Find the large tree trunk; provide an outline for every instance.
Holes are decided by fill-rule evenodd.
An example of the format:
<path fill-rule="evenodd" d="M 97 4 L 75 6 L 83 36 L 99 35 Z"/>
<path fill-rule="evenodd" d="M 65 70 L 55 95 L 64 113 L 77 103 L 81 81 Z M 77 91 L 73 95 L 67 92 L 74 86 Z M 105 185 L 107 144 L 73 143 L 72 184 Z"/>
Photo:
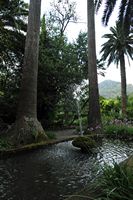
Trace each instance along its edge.
<path fill-rule="evenodd" d="M 127 101 L 127 93 L 126 88 L 127 90 L 126 85 L 126 75 L 125 64 L 124 53 L 122 53 L 120 57 L 120 66 L 121 80 L 121 92 L 122 106 L 122 114 L 125 115 L 126 115 L 126 111 Z"/>
<path fill-rule="evenodd" d="M 100 110 L 99 99 L 98 82 L 97 73 L 96 58 L 96 54 L 95 35 L 95 28 L 94 9 L 94 4 L 93 0 L 87 0 L 87 4 L 88 28 L 88 64 L 89 82 L 89 107 L 88 120 L 88 124 L 89 128 L 91 128 L 95 129 L 100 126 L 101 126 L 101 119 Z"/>
<path fill-rule="evenodd" d="M 23 71 L 21 87 L 20 94 L 18 109 L 16 122 L 15 123 L 12 127 L 10 131 L 10 137 L 11 141 L 15 144 L 25 144 L 39 141 L 46 138 L 46 136 L 42 127 L 40 123 L 38 122 L 37 117 L 37 84 L 38 62 L 38 58 L 39 42 L 40 20 L 40 18 L 41 0 L 30 0 L 30 4 L 28 22 L 27 36 L 26 38 L 25 51 L 24 58 Z"/>

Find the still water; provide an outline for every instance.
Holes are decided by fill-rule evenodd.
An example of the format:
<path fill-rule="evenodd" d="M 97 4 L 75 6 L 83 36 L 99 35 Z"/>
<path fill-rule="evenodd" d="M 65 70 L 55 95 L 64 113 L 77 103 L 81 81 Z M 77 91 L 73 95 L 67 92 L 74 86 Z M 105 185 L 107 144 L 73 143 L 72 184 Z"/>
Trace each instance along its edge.
<path fill-rule="evenodd" d="M 101 171 L 105 163 L 112 164 L 114 159 L 114 161 L 119 162 L 123 160 L 129 156 L 133 151 L 133 143 L 126 144 L 126 143 L 118 141 L 108 141 L 104 140 L 101 146 L 97 147 L 94 155 L 83 154 L 80 150 L 72 146 L 71 142 L 64 142 L 47 148 L 24 154 L 25 155 L 18 155 L 4 160 L 0 160 L 0 200 L 63 200 L 66 196 L 71 194 L 81 189 L 89 182 L 96 178 Z"/>

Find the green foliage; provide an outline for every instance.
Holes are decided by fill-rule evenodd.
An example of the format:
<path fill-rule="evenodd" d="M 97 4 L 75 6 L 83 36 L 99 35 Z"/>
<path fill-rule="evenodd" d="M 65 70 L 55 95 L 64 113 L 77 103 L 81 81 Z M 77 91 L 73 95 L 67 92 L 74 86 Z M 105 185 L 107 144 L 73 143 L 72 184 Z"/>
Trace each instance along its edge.
<path fill-rule="evenodd" d="M 127 115 L 129 119 L 133 119 L 133 95 L 129 95 L 131 96 L 128 96 L 127 110 Z"/>
<path fill-rule="evenodd" d="M 5 150 L 11 148 L 11 144 L 9 143 L 7 139 L 3 138 L 0 138 L 0 150 Z"/>
<path fill-rule="evenodd" d="M 88 40 L 87 36 L 87 32 L 80 32 L 77 39 L 76 40 L 75 44 L 74 42 L 75 48 L 75 49 L 77 57 L 78 67 L 80 68 L 81 72 L 83 75 L 84 79 L 88 79 L 88 45 L 87 40 Z M 99 74 L 103 76 L 104 76 L 104 70 L 105 72 L 104 63 L 102 60 L 98 60 L 97 58 L 97 64 L 98 74 Z"/>
<path fill-rule="evenodd" d="M 40 38 L 39 66 L 38 81 L 38 117 L 41 121 L 45 127 L 53 124 L 54 119 L 58 114 L 58 107 L 62 106 L 64 114 L 70 110 L 70 116 L 73 111 L 71 113 L 71 108 L 66 108 L 66 102 L 70 101 L 70 98 L 73 102 L 73 84 L 80 84 L 83 78 L 81 74 L 81 69 L 78 69 L 76 50 L 73 44 L 68 43 L 67 39 L 64 35 L 60 36 L 57 32 L 52 35 L 49 29 L 48 24 L 45 23 L 45 17 L 43 17 Z M 5 57 L 2 56 L 1 58 L 6 60 L 0 60 L 1 64 L 0 69 L 0 93 L 3 95 L 0 95 L 0 109 L 1 111 L 0 116 L 4 121 L 8 123 L 12 123 L 15 119 L 16 113 L 16 108 L 18 97 L 18 93 L 20 85 L 21 73 L 22 62 L 24 49 L 24 43 L 25 37 L 22 31 L 26 31 L 26 25 L 24 20 L 28 13 L 27 6 L 22 0 L 15 0 L 11 1 L 7 0 L 8 4 L 3 2 L 1 9 L 0 7 L 2 26 L 0 27 L 3 31 L 1 35 L 2 37 L 0 41 L 1 43 L 2 52 Z M 6 18 L 11 28 L 8 30 L 4 24 L 4 16 L 7 14 Z M 10 37 L 4 37 L 6 33 Z M 5 38 L 9 39 L 5 43 Z M 70 106 L 73 103 L 69 103 Z M 55 121 L 59 121 L 56 118 Z"/>
<path fill-rule="evenodd" d="M 101 198 L 98 198 L 98 200 L 132 200 L 133 198 L 133 170 L 131 169 L 127 169 L 125 166 L 119 165 L 116 163 L 114 163 L 114 166 L 105 166 L 105 167 L 103 171 L 103 175 L 101 178 L 99 185 L 103 190 L 103 194 Z"/>
<path fill-rule="evenodd" d="M 68 43 L 66 36 L 54 35 L 49 34 L 45 20 L 45 16 L 43 16 L 42 23 L 40 38 L 39 62 L 38 83 L 38 117 L 44 125 L 44 127 L 49 127 L 54 124 L 61 125 L 66 125 L 71 121 L 73 114 L 76 110 L 75 105 L 76 105 L 73 93 L 75 84 L 79 84 L 83 81 L 84 76 L 81 69 L 78 64 L 77 53 L 77 49 L 74 44 Z"/>
<path fill-rule="evenodd" d="M 125 63 L 125 56 L 131 59 L 133 59 L 133 49 L 132 45 L 133 41 L 133 36 L 132 31 L 127 34 L 125 34 L 125 32 L 124 27 L 117 22 L 115 27 L 111 27 L 110 30 L 110 34 L 106 34 L 102 37 L 108 40 L 102 45 L 101 54 L 102 52 L 102 58 L 100 58 L 104 61 L 108 61 L 107 62 L 108 67 L 111 63 L 115 63 L 117 66 L 118 68 L 118 64 L 120 64 L 121 80 L 121 88 L 122 106 L 122 113 L 125 114 L 126 114 L 126 98 L 127 94 L 126 87 L 126 82 Z"/>
<path fill-rule="evenodd" d="M 110 28 L 110 34 L 106 34 L 102 37 L 108 40 L 102 45 L 101 54 L 102 52 L 102 60 L 107 62 L 108 67 L 113 62 L 118 65 L 122 56 L 124 55 L 132 59 L 133 59 L 132 55 L 133 51 L 132 45 L 133 41 L 133 35 L 131 31 L 129 34 L 125 34 L 123 27 L 121 27 L 119 23 L 116 23 L 116 26 Z"/>
<path fill-rule="evenodd" d="M 110 116 L 111 115 L 115 116 L 115 115 L 119 114 L 120 110 L 120 103 L 119 99 L 106 99 L 101 97 L 100 100 L 101 112 L 106 115 Z"/>
<path fill-rule="evenodd" d="M 119 125 L 109 124 L 111 125 L 106 125 L 104 128 L 104 132 L 105 134 L 114 135 L 122 137 L 123 136 L 127 136 L 127 137 L 131 135 L 133 135 L 133 127 L 129 127 L 129 126 L 122 124 L 124 125 Z"/>
<path fill-rule="evenodd" d="M 1 5 L 3 6 L 0 6 L 0 33 L 1 31 L 0 40 L 0 50 L 1 54 L 0 61 L 0 69 L 3 65 L 5 69 L 2 70 L 5 70 L 7 73 L 8 68 L 11 67 L 18 66 L 18 62 L 19 64 L 22 60 L 22 58 L 24 50 L 25 37 L 23 33 L 24 32 L 26 32 L 26 28 L 27 28 L 25 21 L 26 18 L 28 14 L 28 7 L 26 3 L 25 4 L 23 0 L 5 0 L 7 1 Z"/>
<path fill-rule="evenodd" d="M 127 109 L 127 115 L 129 119 L 133 119 L 133 111 L 132 107 L 129 106 Z"/>
<path fill-rule="evenodd" d="M 107 99 L 103 97 L 100 97 L 101 113 L 102 113 L 103 121 L 108 121 L 114 119 L 122 119 L 121 110 L 121 99 L 122 98 L 118 97 L 115 99 Z M 128 99 L 127 108 L 127 118 L 128 120 L 132 120 L 133 118 L 133 109 L 132 111 L 133 103 L 133 98 L 131 94 L 127 99 Z"/>
<path fill-rule="evenodd" d="M 63 34 L 58 34 L 61 30 L 59 25 L 57 21 L 52 16 L 51 23 L 49 20 L 51 16 L 47 16 L 45 22 L 45 16 L 43 16 L 41 26 L 40 40 L 39 47 L 39 61 L 38 84 L 38 103 L 37 107 L 38 111 L 38 118 L 42 123 L 45 128 L 50 126 L 57 125 L 61 126 L 63 125 L 67 126 L 73 120 L 73 116 L 77 115 L 77 111 L 76 104 L 73 93 L 75 85 L 80 85 L 83 79 L 88 78 L 87 59 L 87 34 L 83 33 L 79 34 L 78 38 L 75 42 L 71 43 L 68 42 L 63 29 Z M 12 0 L 14 1 L 7 0 L 8 4 L 3 2 L 0 12 L 3 17 L 6 15 L 6 18 L 10 27 L 9 31 L 4 24 L 4 20 L 1 16 L 2 24 L 2 35 L 1 46 L 4 57 L 2 56 L 1 58 L 5 59 L 1 66 L 0 71 L 0 118 L 2 118 L 4 122 L 9 123 L 13 123 L 15 119 L 16 115 L 16 110 L 18 99 L 18 95 L 20 84 L 22 69 L 22 63 L 24 48 L 25 35 L 22 33 L 26 31 L 26 18 L 28 13 L 28 9 L 27 5 L 21 0 Z M 68 6 L 71 6 L 71 16 L 67 15 L 68 17 L 72 17 L 74 20 L 75 13 L 74 9 L 76 5 L 72 3 L 72 7 L 70 1 Z M 54 19 L 54 26 L 50 26 L 50 23 L 52 24 Z M 66 18 L 67 23 L 71 18 Z M 54 31 L 55 25 L 58 30 Z M 11 56 L 7 58 L 7 53 Z M 63 5 L 67 5 L 66 1 Z M 6 33 L 8 37 L 4 37 Z M 50 27 L 54 29 L 51 31 Z M 69 9 L 65 11 L 69 12 Z"/>
<path fill-rule="evenodd" d="M 117 97 L 117 89 L 119 89 L 120 91 L 120 83 L 108 80 L 108 81 L 101 82 L 99 86 L 101 92 L 102 91 L 104 92 L 101 94 L 105 94 L 105 92 L 108 96 L 108 91 L 110 92 L 113 97 L 116 97 L 116 98 L 106 98 L 102 96 L 100 96 L 100 105 L 102 117 L 103 124 L 106 124 L 111 121 L 115 119 L 123 119 L 121 112 L 121 97 Z M 84 119 L 85 119 L 88 113 L 88 106 L 87 108 L 88 102 L 88 86 L 87 84 L 83 86 L 85 87 L 81 87 L 81 91 L 80 100 L 81 114 Z M 133 104 L 133 98 L 131 94 L 129 97 L 128 95 L 127 113 L 127 118 L 128 120 L 132 120 L 133 118 L 133 108 L 132 110 Z M 131 91 L 132 93 L 133 87 L 132 85 L 128 85 L 127 88 L 130 94 Z M 74 124 L 77 125 L 78 123 L 77 118 L 75 118 Z M 117 88 L 117 85 L 119 85 L 119 87 Z M 114 93 L 111 92 L 114 91 Z M 116 92 L 115 90 L 116 88 Z M 87 123 L 86 124 L 87 126 Z"/>
<path fill-rule="evenodd" d="M 82 122 L 82 126 L 87 126 L 87 116 L 85 117 L 81 117 Z M 77 129 L 78 131 L 79 129 L 79 120 L 77 118 L 75 121 L 74 119 L 73 125 L 78 126 Z"/>
<path fill-rule="evenodd" d="M 1 52 L 0 59 L 0 93 L 2 93 L 2 95 L 0 95 L 0 116 L 3 120 L 4 121 L 8 123 L 12 123 L 15 119 L 16 111 L 16 107 L 20 82 L 22 66 L 22 62 L 24 51 L 25 37 L 24 32 L 26 32 L 27 25 L 26 24 L 26 20 L 28 13 L 28 5 L 22 0 L 5 0 L 7 1 L 3 1 L 2 5 L 0 7 L 0 54 Z"/>

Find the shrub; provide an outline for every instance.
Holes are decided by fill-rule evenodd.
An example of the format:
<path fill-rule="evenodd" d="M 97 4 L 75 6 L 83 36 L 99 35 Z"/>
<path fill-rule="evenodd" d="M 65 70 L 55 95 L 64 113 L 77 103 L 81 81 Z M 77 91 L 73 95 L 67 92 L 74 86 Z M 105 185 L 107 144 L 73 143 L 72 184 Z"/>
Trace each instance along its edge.
<path fill-rule="evenodd" d="M 120 111 L 121 106 L 120 105 L 120 101 L 117 99 L 109 99 L 101 98 L 100 101 L 101 109 L 101 113 L 108 116 L 113 116 L 111 115 L 115 116 L 118 116 Z"/>
<path fill-rule="evenodd" d="M 120 136 L 130 136 L 128 135 L 132 136 L 131 135 L 133 136 L 133 127 L 125 125 L 121 124 L 123 125 L 117 125 L 109 124 L 111 125 L 106 125 L 104 128 L 104 133 L 106 134 Z"/>
<path fill-rule="evenodd" d="M 103 195 L 102 193 L 101 198 L 97 198 L 100 200 L 132 200 L 133 198 L 133 170 L 129 169 L 128 170 L 125 166 L 114 163 L 114 165 L 113 167 L 109 166 L 106 166 L 103 171 L 103 175 L 99 184 L 103 191 Z"/>

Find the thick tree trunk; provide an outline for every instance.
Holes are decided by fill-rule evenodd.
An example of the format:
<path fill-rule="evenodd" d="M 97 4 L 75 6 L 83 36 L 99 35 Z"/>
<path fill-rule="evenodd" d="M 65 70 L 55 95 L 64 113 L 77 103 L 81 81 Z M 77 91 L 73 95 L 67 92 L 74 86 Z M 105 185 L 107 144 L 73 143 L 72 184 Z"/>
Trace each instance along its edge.
<path fill-rule="evenodd" d="M 37 84 L 38 62 L 38 58 L 39 42 L 40 20 L 40 18 L 41 0 L 30 0 L 29 16 L 28 21 L 28 25 L 26 41 L 25 48 L 24 60 L 23 69 L 23 73 L 21 86 L 19 102 L 17 115 L 17 119 L 15 123 L 12 127 L 10 131 L 10 138 L 12 142 L 19 145 L 20 144 L 25 144 L 39 141 L 46 138 L 46 136 L 40 123 L 38 122 L 37 117 Z"/>
<path fill-rule="evenodd" d="M 17 117 L 20 118 L 23 116 L 29 117 L 36 118 L 37 110 L 36 111 L 37 99 L 37 83 L 38 63 L 38 57 L 39 39 L 40 19 L 40 12 L 41 0 L 31 0 L 30 3 L 29 13 L 28 24 L 26 40 L 25 48 L 24 61 L 23 68 L 23 72 L 21 90 L 20 96 L 18 109 L 18 113 Z"/>
<path fill-rule="evenodd" d="M 96 58 L 96 54 L 95 35 L 95 27 L 94 8 L 94 4 L 93 0 L 87 0 L 88 26 L 88 64 L 89 82 L 89 107 L 88 120 L 88 124 L 89 128 L 98 129 L 96 128 L 101 126 L 101 119 L 100 110 L 99 99 L 98 82 L 97 73 Z"/>
<path fill-rule="evenodd" d="M 126 115 L 126 111 L 127 101 L 127 95 L 126 80 L 126 76 L 125 63 L 124 54 L 123 52 L 120 58 L 120 66 L 121 80 L 121 92 L 122 106 L 122 114 L 125 115 Z"/>

